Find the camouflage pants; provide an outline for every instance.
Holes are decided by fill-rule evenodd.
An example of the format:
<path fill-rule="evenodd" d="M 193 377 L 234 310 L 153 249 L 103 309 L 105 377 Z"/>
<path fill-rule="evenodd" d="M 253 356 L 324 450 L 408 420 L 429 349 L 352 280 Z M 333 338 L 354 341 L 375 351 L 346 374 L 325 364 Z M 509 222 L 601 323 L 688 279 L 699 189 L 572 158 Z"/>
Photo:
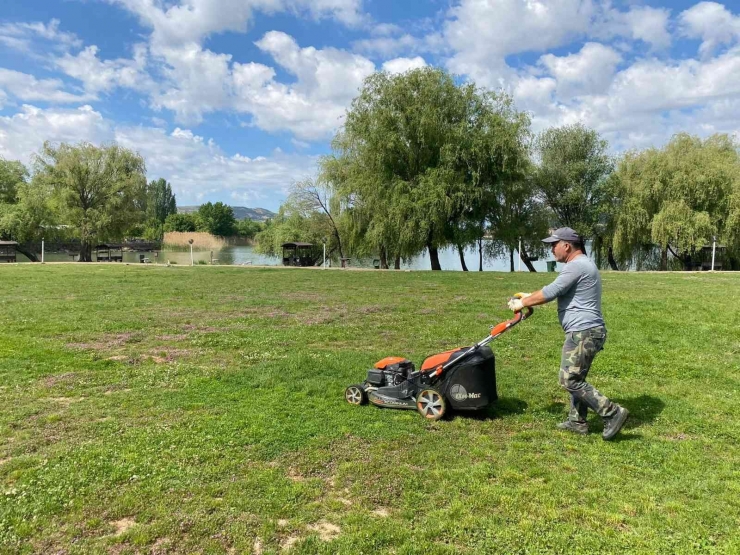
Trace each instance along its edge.
<path fill-rule="evenodd" d="M 568 419 L 575 422 L 586 422 L 587 411 L 589 407 L 603 418 L 611 417 L 616 413 L 618 406 L 585 381 L 593 361 L 597 353 L 602 350 L 606 339 L 606 327 L 600 326 L 582 331 L 566 333 L 562 354 L 559 376 L 560 385 L 570 393 L 570 408 Z"/>

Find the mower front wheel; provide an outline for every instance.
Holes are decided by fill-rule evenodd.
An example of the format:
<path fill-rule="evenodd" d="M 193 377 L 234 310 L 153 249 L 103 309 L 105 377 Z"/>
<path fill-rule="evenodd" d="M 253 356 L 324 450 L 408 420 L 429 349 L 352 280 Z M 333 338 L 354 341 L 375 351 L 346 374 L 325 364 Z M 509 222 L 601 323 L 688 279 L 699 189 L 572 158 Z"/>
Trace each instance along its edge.
<path fill-rule="evenodd" d="M 345 393 L 345 398 L 348 403 L 354 405 L 365 405 L 368 401 L 367 393 L 366 392 L 362 385 L 355 384 L 357 385 L 352 385 L 346 388 Z"/>
<path fill-rule="evenodd" d="M 419 393 L 416 399 L 416 404 L 418 412 L 427 420 L 435 421 L 444 417 L 447 411 L 447 405 L 444 396 L 435 389 L 425 389 Z"/>

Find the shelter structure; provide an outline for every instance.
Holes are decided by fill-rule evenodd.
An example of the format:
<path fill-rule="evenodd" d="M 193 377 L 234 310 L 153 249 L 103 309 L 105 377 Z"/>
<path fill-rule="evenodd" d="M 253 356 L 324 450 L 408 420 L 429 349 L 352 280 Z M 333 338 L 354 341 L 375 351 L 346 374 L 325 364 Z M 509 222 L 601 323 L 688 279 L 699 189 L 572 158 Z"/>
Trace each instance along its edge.
<path fill-rule="evenodd" d="M 282 249 L 282 264 L 285 266 L 314 266 L 314 257 L 313 253 L 314 249 L 314 245 L 310 243 L 298 242 L 286 242 L 281 245 Z"/>
<path fill-rule="evenodd" d="M 14 241 L 0 241 L 0 263 L 4 262 L 15 263 L 16 261 L 16 248 L 18 243 Z"/>
<path fill-rule="evenodd" d="M 118 244 L 99 244 L 94 247 L 97 262 L 123 262 L 122 246 Z"/>

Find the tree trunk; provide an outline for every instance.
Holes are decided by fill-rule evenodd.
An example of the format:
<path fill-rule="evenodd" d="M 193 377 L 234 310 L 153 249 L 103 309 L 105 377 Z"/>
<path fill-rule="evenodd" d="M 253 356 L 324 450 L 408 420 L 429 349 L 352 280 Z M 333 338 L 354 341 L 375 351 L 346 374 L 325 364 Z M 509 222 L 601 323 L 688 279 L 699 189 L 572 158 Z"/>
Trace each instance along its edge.
<path fill-rule="evenodd" d="M 612 270 L 617 271 L 619 270 L 615 259 L 614 258 L 613 251 L 612 246 L 608 247 L 608 262 Z"/>
<path fill-rule="evenodd" d="M 35 253 L 34 253 L 20 244 L 19 243 L 16 247 L 17 252 L 18 252 L 24 255 L 32 262 L 37 262 L 39 261 Z"/>
<path fill-rule="evenodd" d="M 660 271 L 667 271 L 667 263 L 668 249 L 668 245 L 667 245 L 662 249 L 661 256 L 660 267 Z"/>
<path fill-rule="evenodd" d="M 79 260 L 81 262 L 92 262 L 91 254 L 92 246 L 90 242 L 86 240 L 82 240 L 80 249 Z"/>
<path fill-rule="evenodd" d="M 514 272 L 515 271 L 514 258 L 514 250 L 513 248 L 509 248 L 510 268 L 510 272 Z"/>
<path fill-rule="evenodd" d="M 387 253 L 385 247 L 381 247 L 380 252 L 380 265 L 381 269 L 388 269 Z"/>
<path fill-rule="evenodd" d="M 477 271 L 483 271 L 483 263 L 482 242 L 482 237 L 478 239 L 479 253 L 479 270 Z"/>
<path fill-rule="evenodd" d="M 401 260 L 400 256 L 396 256 L 395 258 L 394 265 L 394 269 L 396 270 L 400 270 L 400 264 Z"/>
<path fill-rule="evenodd" d="M 431 243 L 428 243 L 427 246 L 430 258 L 431 266 L 431 270 L 435 271 L 441 271 L 441 266 L 439 260 L 438 250 L 437 247 L 431 245 Z"/>
<path fill-rule="evenodd" d="M 522 250 L 521 251 L 520 256 L 522 260 L 527 267 L 530 272 L 532 272 L 536 273 L 536 270 L 531 262 L 524 246 L 522 246 Z"/>
<path fill-rule="evenodd" d="M 457 244 L 457 248 L 461 262 L 462 270 L 463 271 L 467 272 L 468 270 L 466 263 L 464 259 L 464 252 L 462 246 L 463 245 Z"/>

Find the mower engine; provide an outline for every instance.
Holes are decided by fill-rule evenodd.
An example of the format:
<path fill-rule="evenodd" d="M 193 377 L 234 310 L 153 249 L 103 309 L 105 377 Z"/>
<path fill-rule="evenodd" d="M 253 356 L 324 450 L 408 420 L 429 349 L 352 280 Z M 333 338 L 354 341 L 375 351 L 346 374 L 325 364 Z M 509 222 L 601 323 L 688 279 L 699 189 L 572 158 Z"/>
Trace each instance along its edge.
<path fill-rule="evenodd" d="M 400 357 L 387 357 L 375 363 L 373 369 L 368 370 L 367 379 L 367 383 L 375 387 L 394 386 L 399 384 L 406 380 L 409 374 L 415 371 L 415 366 L 410 360 Z"/>

